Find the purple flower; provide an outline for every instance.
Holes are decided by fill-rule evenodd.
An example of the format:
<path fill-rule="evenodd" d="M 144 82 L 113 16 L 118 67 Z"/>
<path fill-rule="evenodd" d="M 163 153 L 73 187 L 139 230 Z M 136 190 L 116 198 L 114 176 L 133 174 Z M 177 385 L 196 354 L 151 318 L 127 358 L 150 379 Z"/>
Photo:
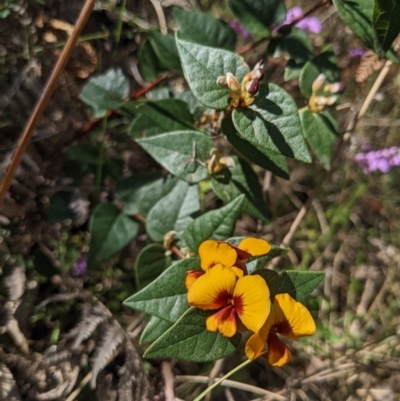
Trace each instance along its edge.
<path fill-rule="evenodd" d="M 350 48 L 348 52 L 349 56 L 352 57 L 356 58 L 357 57 L 361 57 L 365 54 L 366 50 L 365 48 Z"/>
<path fill-rule="evenodd" d="M 232 29 L 243 37 L 243 39 L 247 40 L 247 39 L 251 38 L 252 35 L 237 21 L 232 21 L 230 24 L 230 25 Z"/>
<path fill-rule="evenodd" d="M 357 163 L 363 170 L 366 175 L 375 171 L 379 171 L 385 174 L 389 172 L 392 167 L 400 166 L 400 147 L 394 146 L 390 148 L 373 151 L 365 152 L 361 152 L 355 155 L 354 159 Z"/>
<path fill-rule="evenodd" d="M 86 253 L 82 253 L 75 263 L 72 268 L 72 274 L 75 276 L 82 276 L 86 274 L 87 272 L 87 255 Z"/>
<path fill-rule="evenodd" d="M 295 25 L 295 26 L 304 31 L 313 33 L 317 34 L 322 31 L 322 24 L 318 18 L 314 17 L 307 17 L 301 18 L 303 15 L 303 10 L 299 7 L 293 7 L 287 11 L 286 17 L 284 21 L 277 25 L 273 30 L 273 32 L 277 32 L 283 27 L 292 24 L 295 20 L 300 19 Z"/>

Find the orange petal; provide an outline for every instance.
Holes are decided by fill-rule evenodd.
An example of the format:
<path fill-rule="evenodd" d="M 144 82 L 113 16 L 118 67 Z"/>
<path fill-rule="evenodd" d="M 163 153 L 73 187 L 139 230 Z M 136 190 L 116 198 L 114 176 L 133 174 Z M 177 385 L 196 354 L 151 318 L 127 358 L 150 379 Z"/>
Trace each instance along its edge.
<path fill-rule="evenodd" d="M 206 326 L 207 330 L 214 332 L 218 330 L 223 336 L 228 337 L 233 337 L 236 333 L 237 329 L 236 314 L 234 308 L 230 305 L 229 305 L 218 312 L 210 316 L 206 320 Z"/>
<path fill-rule="evenodd" d="M 198 278 L 204 274 L 205 274 L 205 272 L 201 270 L 189 270 L 191 271 L 187 271 L 186 274 L 185 285 L 186 289 L 190 289 L 189 288 L 197 279 Z"/>
<path fill-rule="evenodd" d="M 309 336 L 315 333 L 316 328 L 315 323 L 310 313 L 306 307 L 292 298 L 288 293 L 276 295 L 274 300 L 275 312 L 276 316 L 275 323 L 278 333 L 295 340 L 303 336 Z"/>
<path fill-rule="evenodd" d="M 254 333 L 248 340 L 245 347 L 245 352 L 248 359 L 253 360 L 257 358 L 262 352 L 264 348 L 266 341 L 261 337 L 259 333 Z"/>
<path fill-rule="evenodd" d="M 230 267 L 234 265 L 237 257 L 235 250 L 225 242 L 215 241 L 211 240 L 207 240 L 201 244 L 198 251 L 201 261 L 201 266 L 203 270 L 207 270 L 215 265 L 220 264 Z"/>
<path fill-rule="evenodd" d="M 237 281 L 233 295 L 233 301 L 235 310 L 243 324 L 250 330 L 254 332 L 259 331 L 264 324 L 270 312 L 271 305 L 270 298 L 270 291 L 264 279 L 258 275 L 251 275 L 249 276 L 244 276 Z"/>
<path fill-rule="evenodd" d="M 244 272 L 241 268 L 234 266 L 231 267 L 231 268 L 236 274 L 238 278 L 240 278 L 244 276 Z"/>
<path fill-rule="evenodd" d="M 188 291 L 188 301 L 189 305 L 205 310 L 219 309 L 219 308 L 227 306 L 232 296 L 236 283 L 238 279 L 236 273 L 230 268 L 219 264 L 208 270 L 191 285 Z"/>
<path fill-rule="evenodd" d="M 280 367 L 286 364 L 290 361 L 291 357 L 291 353 L 289 348 L 282 342 L 274 332 L 271 332 L 268 338 L 268 351 L 267 355 L 268 361 L 272 366 Z"/>
<path fill-rule="evenodd" d="M 252 256 L 259 256 L 264 255 L 269 253 L 271 249 L 271 245 L 266 241 L 258 238 L 250 238 L 250 237 L 242 240 L 239 245 L 239 248 L 247 252 Z"/>

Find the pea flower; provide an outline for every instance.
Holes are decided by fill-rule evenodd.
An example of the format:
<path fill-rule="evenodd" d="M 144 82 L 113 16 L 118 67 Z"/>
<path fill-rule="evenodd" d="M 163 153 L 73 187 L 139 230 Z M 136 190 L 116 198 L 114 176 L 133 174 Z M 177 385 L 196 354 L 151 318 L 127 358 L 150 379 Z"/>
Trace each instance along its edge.
<path fill-rule="evenodd" d="M 365 152 L 361 152 L 355 155 L 355 160 L 358 164 L 363 170 L 365 174 L 368 174 L 378 170 L 385 174 L 389 172 L 392 168 L 400 166 L 400 147 L 393 146 L 390 148 L 382 149 L 374 151 Z"/>
<path fill-rule="evenodd" d="M 326 83 L 326 77 L 324 74 L 320 74 L 314 81 L 312 85 L 312 93 L 308 103 L 309 109 L 313 112 L 320 112 L 325 109 L 325 107 L 333 105 L 338 99 L 340 94 L 344 91 L 345 87 L 342 82 Z"/>
<path fill-rule="evenodd" d="M 237 276 L 242 276 L 247 272 L 245 264 L 246 260 L 251 257 L 264 255 L 269 253 L 271 249 L 271 245 L 267 241 L 256 238 L 245 238 L 239 243 L 238 247 L 226 242 L 210 240 L 204 241 L 200 246 L 198 250 L 201 262 L 200 266 L 202 270 L 192 270 L 187 272 L 186 280 L 185 282 L 186 288 L 190 288 L 193 283 L 208 270 L 216 265 L 220 264 L 226 267 L 231 268 L 235 271 Z"/>
<path fill-rule="evenodd" d="M 284 27 L 290 25 L 297 20 L 299 21 L 295 23 L 296 27 L 307 32 L 318 34 L 322 31 L 322 24 L 318 18 L 314 17 L 303 17 L 303 11 L 301 7 L 293 7 L 287 11 L 286 17 L 284 21 L 279 24 L 274 28 L 273 32 L 276 32 L 280 30 Z"/>
<path fill-rule="evenodd" d="M 237 33 L 242 36 L 242 38 L 246 40 L 250 38 L 251 38 L 252 35 L 237 21 L 233 21 L 230 23 L 230 27 Z"/>
<path fill-rule="evenodd" d="M 290 295 L 285 293 L 276 295 L 274 301 L 274 307 L 261 329 L 256 333 L 251 336 L 247 342 L 245 350 L 247 357 L 252 360 L 258 357 L 263 351 L 265 344 L 268 344 L 267 358 L 269 363 L 273 366 L 282 366 L 288 363 L 291 358 L 291 352 L 287 345 L 281 341 L 277 334 L 284 336 L 293 340 L 296 340 L 303 336 L 309 336 L 315 333 L 316 328 L 315 323 L 309 311 L 299 302 L 293 299 Z"/>
<path fill-rule="evenodd" d="M 188 293 L 188 301 L 189 305 L 204 310 L 219 310 L 206 319 L 206 329 L 213 332 L 219 331 L 224 336 L 229 338 L 235 335 L 238 329 L 238 319 L 248 329 L 254 332 L 260 330 L 267 318 L 270 312 L 270 291 L 264 279 L 258 275 L 248 275 L 243 277 L 239 277 L 234 270 L 221 264 L 218 264 L 209 269 L 190 286 Z"/>

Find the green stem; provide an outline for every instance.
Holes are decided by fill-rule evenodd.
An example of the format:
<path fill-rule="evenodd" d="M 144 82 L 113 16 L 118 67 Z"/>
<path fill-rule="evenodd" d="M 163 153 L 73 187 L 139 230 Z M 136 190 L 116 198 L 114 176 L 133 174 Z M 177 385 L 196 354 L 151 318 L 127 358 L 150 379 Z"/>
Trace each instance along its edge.
<path fill-rule="evenodd" d="M 122 0 L 121 2 L 121 6 L 119 10 L 119 17 L 117 25 L 115 34 L 117 46 L 118 47 L 121 36 L 122 31 L 123 19 L 123 15 L 126 9 L 127 0 Z"/>
<path fill-rule="evenodd" d="M 102 173 L 103 166 L 104 152 L 104 146 L 107 128 L 107 115 L 103 118 L 102 122 L 101 141 L 101 143 L 100 152 L 97 165 L 96 180 L 96 186 L 98 190 L 99 195 L 101 191 Z"/>
<path fill-rule="evenodd" d="M 254 361 L 248 359 L 247 360 L 233 369 L 224 376 L 209 387 L 204 390 L 199 396 L 194 399 L 194 401 L 199 401 L 204 398 L 207 394 L 219 385 L 225 380 L 244 367 L 248 365 L 252 362 Z"/>

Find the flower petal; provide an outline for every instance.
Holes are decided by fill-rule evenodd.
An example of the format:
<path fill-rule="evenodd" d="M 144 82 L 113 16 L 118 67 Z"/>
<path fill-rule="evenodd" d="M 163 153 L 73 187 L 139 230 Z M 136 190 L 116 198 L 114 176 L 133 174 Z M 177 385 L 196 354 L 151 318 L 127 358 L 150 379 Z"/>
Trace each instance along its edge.
<path fill-rule="evenodd" d="M 248 340 L 245 347 L 245 352 L 248 359 L 253 360 L 257 358 L 262 352 L 264 348 L 266 342 L 265 339 L 260 336 L 260 333 L 254 333 Z"/>
<path fill-rule="evenodd" d="M 309 336 L 315 333 L 316 328 L 315 323 L 310 313 L 306 307 L 292 298 L 288 293 L 275 295 L 274 303 L 276 316 L 275 323 L 278 333 L 295 340 L 303 336 Z"/>
<path fill-rule="evenodd" d="M 247 252 L 253 256 L 259 256 L 264 255 L 269 253 L 271 249 L 271 245 L 266 241 L 258 238 L 252 238 L 248 237 L 241 241 L 238 248 Z"/>
<path fill-rule="evenodd" d="M 237 329 L 236 314 L 234 308 L 230 305 L 229 305 L 218 312 L 210 316 L 206 320 L 206 326 L 207 330 L 214 332 L 218 330 L 223 336 L 228 337 L 233 337 L 236 333 Z"/>
<path fill-rule="evenodd" d="M 185 285 L 186 289 L 190 289 L 189 288 L 197 279 L 198 278 L 204 274 L 205 274 L 205 272 L 201 270 L 189 270 L 191 271 L 187 271 L 186 274 Z"/>
<path fill-rule="evenodd" d="M 286 364 L 290 361 L 291 357 L 291 352 L 289 348 L 282 342 L 274 332 L 270 332 L 268 339 L 268 351 L 267 355 L 268 361 L 272 366 L 280 367 Z"/>
<path fill-rule="evenodd" d="M 205 310 L 219 309 L 219 308 L 227 306 L 232 296 L 236 283 L 238 279 L 236 273 L 230 268 L 219 264 L 208 270 L 191 285 L 188 291 L 188 301 L 189 305 Z"/>
<path fill-rule="evenodd" d="M 243 324 L 250 330 L 254 332 L 258 332 L 265 322 L 270 312 L 271 305 L 270 298 L 270 291 L 264 279 L 258 275 L 251 275 L 249 276 L 245 276 L 239 279 L 236 284 L 233 295 L 234 308 Z"/>
<path fill-rule="evenodd" d="M 237 257 L 235 250 L 228 244 L 224 242 L 209 240 L 203 242 L 200 246 L 198 251 L 201 261 L 201 266 L 203 270 L 207 270 L 215 265 L 220 264 L 230 267 L 234 265 Z"/>

